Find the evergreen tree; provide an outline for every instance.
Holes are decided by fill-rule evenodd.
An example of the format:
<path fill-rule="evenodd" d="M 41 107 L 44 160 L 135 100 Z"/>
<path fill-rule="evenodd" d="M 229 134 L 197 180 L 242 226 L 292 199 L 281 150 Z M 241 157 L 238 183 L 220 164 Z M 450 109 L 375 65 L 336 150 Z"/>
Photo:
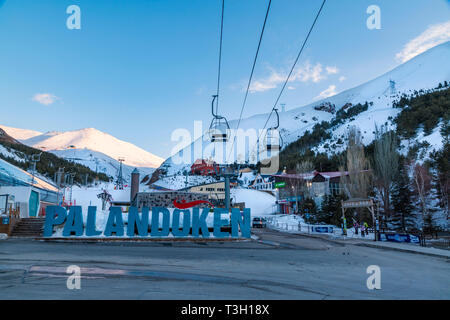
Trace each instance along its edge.
<path fill-rule="evenodd" d="M 345 195 L 326 195 L 318 212 L 316 216 L 316 223 L 323 223 L 331 225 L 340 226 L 342 222 L 342 215 L 341 200 L 346 200 Z"/>
<path fill-rule="evenodd" d="M 405 230 L 415 228 L 415 219 L 413 216 L 413 212 L 414 208 L 412 204 L 413 196 L 411 188 L 411 182 L 407 170 L 406 166 L 400 165 L 400 170 L 394 181 L 393 189 L 392 194 L 392 202 L 394 210 L 391 218 L 389 222 L 394 229 L 399 230 Z"/>

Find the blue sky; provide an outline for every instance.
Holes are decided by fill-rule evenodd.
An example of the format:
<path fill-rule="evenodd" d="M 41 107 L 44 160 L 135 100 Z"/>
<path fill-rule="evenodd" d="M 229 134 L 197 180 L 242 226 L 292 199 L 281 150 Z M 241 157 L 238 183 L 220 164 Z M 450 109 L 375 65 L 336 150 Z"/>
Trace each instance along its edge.
<path fill-rule="evenodd" d="M 170 141 L 171 132 L 179 127 L 193 130 L 193 120 L 202 120 L 205 126 L 209 125 L 211 95 L 215 92 L 221 0 L 22 0 L 0 0 L 0 124 L 42 131 L 56 130 L 61 131 L 93 127 L 135 144 L 161 157 L 167 157 L 176 143 Z M 415 54 L 449 37 L 450 3 L 446 0 L 328 0 L 296 71 L 296 75 L 281 100 L 290 109 L 304 105 L 322 97 L 351 88 L 388 71 Z M 269 112 L 279 91 L 281 80 L 290 68 L 322 0 L 273 0 L 250 95 L 243 116 Z M 229 120 L 238 118 L 268 0 L 226 0 L 220 110 Z M 81 8 L 81 30 L 70 30 L 66 27 L 67 7 L 74 4 Z M 381 30 L 368 30 L 366 8 L 374 4 L 381 8 Z"/>

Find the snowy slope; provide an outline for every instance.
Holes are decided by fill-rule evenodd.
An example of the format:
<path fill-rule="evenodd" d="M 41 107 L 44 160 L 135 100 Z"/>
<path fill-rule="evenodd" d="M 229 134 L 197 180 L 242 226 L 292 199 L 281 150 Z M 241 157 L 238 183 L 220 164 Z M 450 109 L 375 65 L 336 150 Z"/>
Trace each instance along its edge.
<path fill-rule="evenodd" d="M 274 214 L 277 210 L 276 197 L 269 194 L 265 192 L 249 189 L 237 188 L 232 188 L 231 191 L 231 198 L 234 203 L 239 203 L 244 202 L 246 208 L 251 208 L 251 213 L 252 217 L 257 216 L 261 216 L 270 215 Z"/>
<path fill-rule="evenodd" d="M 113 177 L 117 176 L 120 165 L 118 161 L 100 152 L 94 151 L 87 149 L 68 149 L 64 150 L 51 150 L 50 152 L 61 158 L 79 163 L 88 167 L 95 172 L 104 173 L 109 176 Z M 122 169 L 123 173 L 123 177 L 128 184 L 130 182 L 131 174 L 135 167 L 126 165 L 124 164 Z M 140 174 L 141 178 L 147 175 L 151 175 L 155 169 L 146 167 L 139 167 Z"/>
<path fill-rule="evenodd" d="M 361 129 L 364 143 L 370 143 L 374 137 L 375 124 L 380 126 L 388 122 L 390 117 L 394 118 L 400 110 L 392 108 L 392 102 L 400 97 L 404 93 L 409 94 L 415 91 L 437 88 L 438 84 L 450 79 L 450 41 L 431 49 L 377 78 L 352 89 L 343 92 L 329 98 L 318 101 L 305 106 L 280 113 L 280 132 L 286 145 L 297 140 L 307 131 L 312 129 L 314 125 L 323 121 L 331 121 L 335 115 L 326 111 L 321 111 L 314 109 L 327 103 L 335 106 L 336 111 L 348 103 L 355 104 L 369 102 L 373 103 L 366 112 L 362 113 L 334 130 L 332 141 L 344 136 L 349 126 L 356 125 Z M 194 148 L 192 144 L 168 159 L 163 163 L 168 175 L 172 175 L 189 167 L 190 163 L 179 163 L 177 158 L 185 154 L 190 154 Z M 260 114 L 241 120 L 240 127 L 245 130 L 253 129 L 258 130 L 263 128 L 269 114 Z M 199 157 L 209 158 L 214 156 L 215 148 L 205 135 L 194 143 L 201 144 L 204 153 L 191 156 L 191 163 Z M 256 148 L 253 143 L 249 153 L 244 154 L 247 161 Z M 277 120 L 273 114 L 267 126 L 272 127 Z M 395 92 L 391 94 L 390 80 L 395 81 Z M 230 129 L 235 129 L 238 121 L 230 121 Z M 439 136 L 429 139 L 439 146 Z M 330 151 L 318 146 L 318 151 Z M 234 162 L 231 156 L 227 161 Z M 335 151 L 339 151 L 338 147 Z"/>
<path fill-rule="evenodd" d="M 2 125 L 0 125 L 1 130 L 2 129 L 9 135 L 17 140 L 22 140 L 29 139 L 42 134 L 41 132 L 26 129 L 22 129 L 10 127 Z"/>
<path fill-rule="evenodd" d="M 29 146 L 47 151 L 62 150 L 67 150 L 72 148 L 81 149 L 87 149 L 91 151 L 96 151 L 108 156 L 116 160 L 122 157 L 125 159 L 124 164 L 135 167 L 139 167 L 156 168 L 162 163 L 163 159 L 148 152 L 130 143 L 118 139 L 108 134 L 93 128 L 80 129 L 82 130 L 62 132 L 50 132 L 29 138 L 25 140 L 20 141 Z"/>

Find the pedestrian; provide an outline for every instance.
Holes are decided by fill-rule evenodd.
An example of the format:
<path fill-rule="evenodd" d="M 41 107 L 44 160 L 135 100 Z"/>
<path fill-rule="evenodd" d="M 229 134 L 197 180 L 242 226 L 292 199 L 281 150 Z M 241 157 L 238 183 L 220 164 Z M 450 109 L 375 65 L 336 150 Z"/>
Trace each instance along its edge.
<path fill-rule="evenodd" d="M 364 222 L 364 225 L 367 237 L 369 234 L 369 230 L 368 232 L 369 227 L 367 223 L 368 222 Z"/>
<path fill-rule="evenodd" d="M 361 236 L 364 237 L 365 237 L 365 225 L 364 221 L 361 225 Z"/>
<path fill-rule="evenodd" d="M 358 235 L 359 224 L 358 226 L 358 224 L 355 220 L 354 224 L 355 234 Z"/>

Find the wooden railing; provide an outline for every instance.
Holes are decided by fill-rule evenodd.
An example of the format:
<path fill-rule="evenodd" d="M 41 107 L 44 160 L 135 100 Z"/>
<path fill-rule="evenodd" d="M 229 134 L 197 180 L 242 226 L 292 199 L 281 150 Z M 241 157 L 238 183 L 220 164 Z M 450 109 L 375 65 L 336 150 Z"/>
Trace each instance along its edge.
<path fill-rule="evenodd" d="M 7 224 L 3 224 L 4 222 L 4 217 L 0 218 L 0 233 L 5 233 L 9 236 L 12 232 L 17 223 L 20 221 L 20 209 L 15 209 L 9 208 L 7 215 L 7 218 L 9 218 L 9 223 Z"/>

